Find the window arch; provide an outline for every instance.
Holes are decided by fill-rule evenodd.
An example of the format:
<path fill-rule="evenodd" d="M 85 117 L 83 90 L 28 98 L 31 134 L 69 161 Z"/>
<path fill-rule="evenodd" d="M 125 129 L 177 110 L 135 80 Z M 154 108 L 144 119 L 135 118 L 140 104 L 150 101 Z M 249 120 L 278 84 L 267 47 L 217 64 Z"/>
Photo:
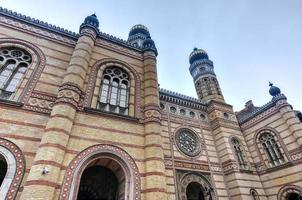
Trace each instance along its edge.
<path fill-rule="evenodd" d="M 285 160 L 281 151 L 274 137 L 271 133 L 267 132 L 265 132 L 260 135 L 259 140 L 262 146 L 270 166 L 272 167 L 277 166 L 283 163 Z"/>
<path fill-rule="evenodd" d="M 206 84 L 207 93 L 208 95 L 212 95 L 211 85 L 210 84 L 210 80 L 208 78 L 204 78 L 205 86 Z"/>
<path fill-rule="evenodd" d="M 243 148 L 239 140 L 238 139 L 233 137 L 231 140 L 231 143 L 234 149 L 234 152 L 237 160 L 240 166 L 240 168 L 244 168 L 244 170 L 247 166 L 247 163 L 245 159 L 244 152 Z"/>
<path fill-rule="evenodd" d="M 97 105 L 97 109 L 99 109 L 105 111 L 116 113 L 127 115 L 128 113 L 129 92 L 130 88 L 130 82 L 128 73 L 124 70 L 118 67 L 112 66 L 114 67 L 109 67 L 105 69 L 103 75 L 100 89 L 98 102 Z"/>
<path fill-rule="evenodd" d="M 251 189 L 250 191 L 250 195 L 252 199 L 253 200 L 259 200 L 258 194 L 256 190 L 255 189 Z"/>
<path fill-rule="evenodd" d="M 0 98 L 5 99 L 10 99 L 15 92 L 18 85 L 19 85 L 22 78 L 26 72 L 32 61 L 31 55 L 26 51 L 20 48 L 12 47 L 4 47 L 0 49 Z"/>
<path fill-rule="evenodd" d="M 23 156 L 22 151 L 13 143 L 5 139 L 1 138 L 0 139 L 0 192 L 1 196 L 0 199 L 6 199 L 10 200 L 15 199 L 15 197 L 17 193 L 23 177 L 25 169 L 25 160 Z"/>
<path fill-rule="evenodd" d="M 219 95 L 221 95 L 221 91 L 217 80 L 216 78 L 212 78 L 212 80 L 216 88 L 218 96 Z"/>

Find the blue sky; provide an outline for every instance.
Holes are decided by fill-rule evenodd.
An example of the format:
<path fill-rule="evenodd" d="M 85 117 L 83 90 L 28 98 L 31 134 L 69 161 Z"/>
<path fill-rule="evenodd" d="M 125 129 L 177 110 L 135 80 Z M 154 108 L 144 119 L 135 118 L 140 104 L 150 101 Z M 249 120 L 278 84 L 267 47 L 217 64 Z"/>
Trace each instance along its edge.
<path fill-rule="evenodd" d="M 158 61 L 158 70 L 160 87 L 196 97 L 193 81 L 190 75 L 188 57 L 194 47 L 202 48 L 208 52 L 210 58 L 214 63 L 215 71 L 227 103 L 232 104 L 237 111 L 244 107 L 245 102 L 251 99 L 255 105 L 262 105 L 269 101 L 271 97 L 268 92 L 268 81 L 274 82 L 288 98 L 289 103 L 293 105 L 295 109 L 302 110 L 302 94 L 301 90 L 302 72 L 302 0 L 189 0 L 152 0 L 147 1 L 139 0 L 64 0 L 41 1 L 33 0 L 0 0 L 0 5 L 11 10 L 78 32 L 79 27 L 86 16 L 95 12 L 100 20 L 100 30 L 124 39 L 127 39 L 130 28 L 134 25 L 140 23 L 146 25 L 149 29 L 152 37 L 155 41 L 159 52 Z"/>

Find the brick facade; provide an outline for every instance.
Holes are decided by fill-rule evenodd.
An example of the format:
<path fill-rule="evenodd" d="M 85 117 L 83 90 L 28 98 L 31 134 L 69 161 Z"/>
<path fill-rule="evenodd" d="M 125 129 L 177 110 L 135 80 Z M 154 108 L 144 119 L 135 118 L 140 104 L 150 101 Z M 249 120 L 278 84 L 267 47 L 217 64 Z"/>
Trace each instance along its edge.
<path fill-rule="evenodd" d="M 256 191 L 258 200 L 286 200 L 291 192 L 302 193 L 302 125 L 284 96 L 275 97 L 266 105 L 243 119 L 224 100 L 215 76 L 210 86 L 214 92 L 207 102 L 158 88 L 156 59 L 157 51 L 153 48 L 145 49 L 108 35 L 88 26 L 81 26 L 79 35 L 11 12 L 0 8 L 0 49 L 4 47 L 16 47 L 24 49 L 32 55 L 32 62 L 13 96 L 8 100 L 0 100 L 0 147 L 11 153 L 12 164 L 17 168 L 7 192 L 0 199 L 39 200 L 76 199 L 82 171 L 94 160 L 106 156 L 119 165 L 126 175 L 124 199 L 141 199 L 145 200 L 166 199 L 186 200 L 186 189 L 190 182 L 196 182 L 203 186 L 205 199 L 234 200 L 243 200 L 252 199 L 251 191 Z M 107 66 L 116 66 L 125 70 L 130 76 L 129 111 L 127 116 L 98 110 L 97 103 L 103 71 Z M 273 135 L 284 158 L 284 162 L 277 166 L 271 167 L 258 138 L 262 132 L 269 132 Z M 197 155 L 188 156 L 177 143 L 176 134 L 182 130 L 187 130 L 199 141 L 200 149 Z M 246 167 L 241 166 L 231 142 L 232 137 L 239 140 L 242 148 Z M 202 96 L 206 96 L 205 86 L 199 87 L 196 82 L 195 87 Z M 47 168 L 48 173 L 41 173 Z"/>

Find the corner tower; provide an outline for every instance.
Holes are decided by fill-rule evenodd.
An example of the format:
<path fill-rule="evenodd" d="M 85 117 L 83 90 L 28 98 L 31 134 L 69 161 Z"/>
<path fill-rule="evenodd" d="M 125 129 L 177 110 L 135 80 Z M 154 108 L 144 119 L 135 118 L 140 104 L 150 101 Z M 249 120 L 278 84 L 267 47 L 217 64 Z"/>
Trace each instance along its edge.
<path fill-rule="evenodd" d="M 141 24 L 136 24 L 138 25 L 133 26 L 130 31 L 129 34 L 128 38 L 128 42 L 137 47 L 142 48 L 144 40 L 151 36 L 150 35 L 149 31 L 147 27 Z"/>
<path fill-rule="evenodd" d="M 195 48 L 192 52 L 189 57 L 190 67 L 189 69 L 194 81 L 195 86 L 197 94 L 199 98 L 206 101 L 215 100 L 224 102 L 224 98 L 221 91 L 220 87 L 215 74 L 214 72 L 214 68 L 213 63 L 209 58 L 207 53 L 203 50 L 201 49 Z"/>

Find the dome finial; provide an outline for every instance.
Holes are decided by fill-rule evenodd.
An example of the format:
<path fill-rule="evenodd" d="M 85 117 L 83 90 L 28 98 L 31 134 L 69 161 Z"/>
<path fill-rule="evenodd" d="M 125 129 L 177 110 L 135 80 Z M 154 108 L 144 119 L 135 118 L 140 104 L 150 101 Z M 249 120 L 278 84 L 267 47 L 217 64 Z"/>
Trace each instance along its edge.
<path fill-rule="evenodd" d="M 274 84 L 269 81 L 269 85 L 270 87 L 269 91 L 270 95 L 274 97 L 279 95 L 280 93 L 281 95 L 281 90 L 277 87 L 273 85 Z"/>
<path fill-rule="evenodd" d="M 273 86 L 273 82 L 272 84 L 269 80 L 269 85 L 270 87 Z"/>

